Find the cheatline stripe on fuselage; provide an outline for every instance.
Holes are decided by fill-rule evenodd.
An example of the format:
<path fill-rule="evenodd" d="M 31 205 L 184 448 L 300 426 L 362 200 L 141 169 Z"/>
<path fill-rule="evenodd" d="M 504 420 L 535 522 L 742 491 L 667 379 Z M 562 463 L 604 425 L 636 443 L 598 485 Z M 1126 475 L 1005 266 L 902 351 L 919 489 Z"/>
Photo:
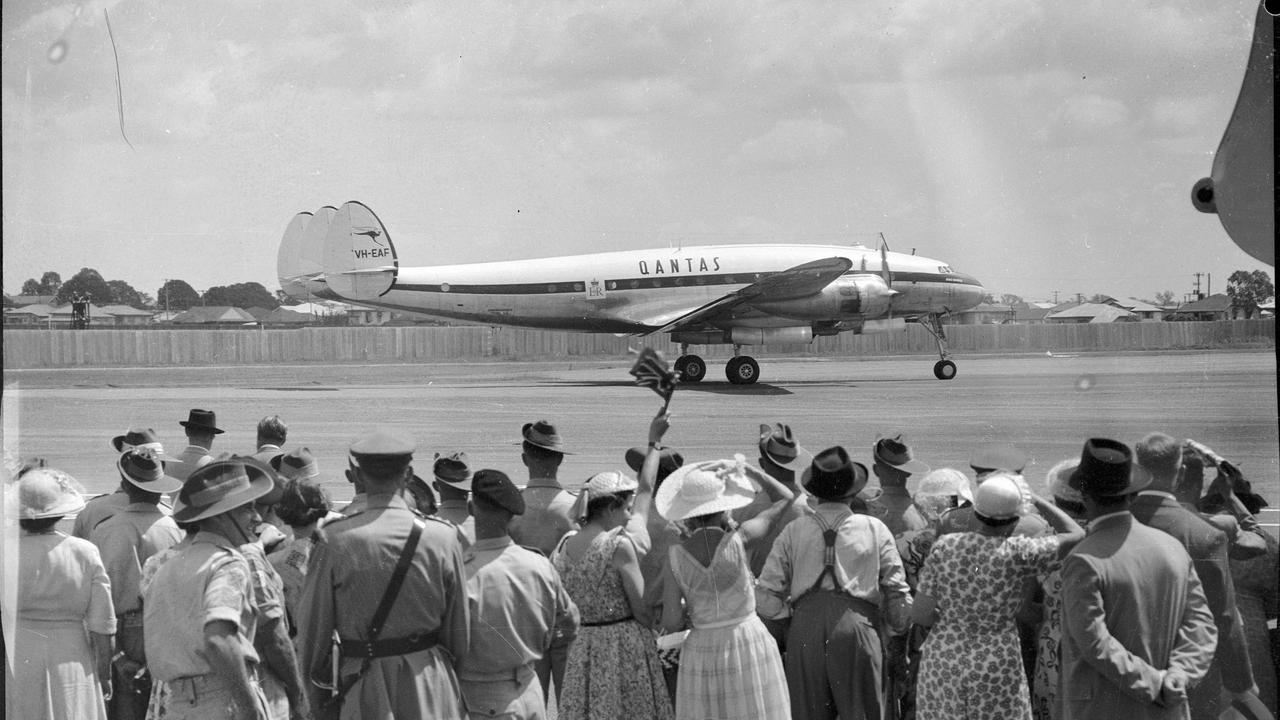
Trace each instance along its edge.
<path fill-rule="evenodd" d="M 585 283 L 580 280 L 534 283 L 488 284 L 424 284 L 395 282 L 390 290 L 444 293 L 514 295 L 580 293 L 585 291 Z M 756 282 L 776 274 L 776 272 L 756 273 L 653 276 L 631 278 L 609 279 L 603 281 L 607 291 L 652 288 L 747 284 Z M 951 274 L 916 272 L 891 272 L 892 281 L 898 283 L 930 282 L 979 286 L 979 281 L 959 273 Z M 857 272 L 844 275 L 879 275 L 871 272 Z"/>

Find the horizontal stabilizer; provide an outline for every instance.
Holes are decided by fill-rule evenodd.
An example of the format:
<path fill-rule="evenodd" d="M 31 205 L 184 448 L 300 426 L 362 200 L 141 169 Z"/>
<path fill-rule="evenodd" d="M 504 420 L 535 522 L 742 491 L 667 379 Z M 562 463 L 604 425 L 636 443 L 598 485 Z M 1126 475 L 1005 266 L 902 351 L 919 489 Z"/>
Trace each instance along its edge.
<path fill-rule="evenodd" d="M 666 332 L 708 322 L 732 308 L 753 301 L 784 301 L 806 297 L 820 291 L 851 268 L 853 261 L 843 257 L 831 257 L 808 262 L 773 274 L 730 294 L 726 295 L 668 322 L 652 332 Z"/>
<path fill-rule="evenodd" d="M 388 233 L 379 219 L 368 207 L 356 201 L 350 201 L 341 206 L 334 215 L 325 237 L 323 267 L 328 287 L 346 299 L 357 301 L 374 299 L 385 294 L 394 283 L 398 272 L 397 256 Z"/>

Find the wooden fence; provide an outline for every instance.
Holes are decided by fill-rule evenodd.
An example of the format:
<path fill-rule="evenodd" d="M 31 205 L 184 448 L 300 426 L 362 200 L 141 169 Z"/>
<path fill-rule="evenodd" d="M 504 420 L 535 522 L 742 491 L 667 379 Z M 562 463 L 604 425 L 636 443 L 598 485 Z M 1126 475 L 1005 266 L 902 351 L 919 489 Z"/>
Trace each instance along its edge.
<path fill-rule="evenodd" d="M 29 368 L 134 366 L 179 366 L 302 363 L 460 362 L 482 360 L 615 358 L 646 344 L 674 355 L 678 349 L 667 336 L 635 337 L 491 327 L 321 327 L 292 329 L 180 330 L 5 330 L 3 334 L 3 365 L 8 369 Z M 1206 322 L 1169 322 L 947 326 L 949 348 L 958 354 L 1009 353 L 1049 351 L 1124 351 L 1275 347 L 1274 319 Z M 923 327 L 910 323 L 905 329 L 881 334 L 822 337 L 809 344 L 753 346 L 743 351 L 759 356 L 925 355 L 936 353 L 934 340 Z M 730 346 L 696 346 L 693 351 L 712 359 L 730 357 Z"/>

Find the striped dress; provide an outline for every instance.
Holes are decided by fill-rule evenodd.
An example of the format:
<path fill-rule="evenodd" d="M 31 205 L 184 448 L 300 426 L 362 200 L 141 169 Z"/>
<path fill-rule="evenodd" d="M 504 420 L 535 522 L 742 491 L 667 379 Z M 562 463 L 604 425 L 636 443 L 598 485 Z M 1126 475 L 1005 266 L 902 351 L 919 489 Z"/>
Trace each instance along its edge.
<path fill-rule="evenodd" d="M 753 582 L 742 541 L 737 532 L 723 534 L 708 567 L 704 566 L 679 544 L 668 550 L 674 576 L 684 598 L 693 628 L 681 648 L 676 700 L 676 719 L 748 718 L 789 719 L 791 715 L 786 677 L 776 643 L 756 614 Z"/>

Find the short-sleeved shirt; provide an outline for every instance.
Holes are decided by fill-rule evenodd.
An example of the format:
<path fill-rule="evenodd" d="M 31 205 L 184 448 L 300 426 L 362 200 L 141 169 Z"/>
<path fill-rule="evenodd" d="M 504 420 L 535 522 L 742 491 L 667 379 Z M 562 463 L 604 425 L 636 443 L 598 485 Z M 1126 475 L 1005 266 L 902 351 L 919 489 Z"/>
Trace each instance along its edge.
<path fill-rule="evenodd" d="M 578 611 L 561 582 L 558 574 L 547 558 L 513 543 L 509 537 L 477 540 L 464 552 L 471 630 L 471 642 L 468 654 L 458 665 L 459 679 L 477 679 L 515 669 L 540 659 L 549 648 L 558 630 L 557 642 L 569 643 L 576 635 L 579 623 Z"/>
<path fill-rule="evenodd" d="M 268 560 L 261 542 L 250 542 L 239 546 L 239 550 L 248 562 L 253 583 L 253 597 L 260 621 L 282 619 L 285 615 L 285 606 L 282 578 Z"/>
<path fill-rule="evenodd" d="M 143 587 L 144 625 L 146 629 L 146 649 L 148 666 L 157 679 L 169 682 L 181 677 L 204 675 L 213 671 L 203 653 L 205 642 L 204 627 L 212 621 L 226 621 L 235 625 L 240 645 L 248 660 L 256 662 L 258 658 L 252 641 L 257 627 L 250 564 L 231 542 L 219 535 L 203 530 L 176 547 L 177 551 L 158 562 L 154 574 Z"/>
<path fill-rule="evenodd" d="M 75 537 L 88 540 L 92 529 L 130 504 L 128 494 L 121 489 L 111 493 L 92 498 L 86 504 L 76 515 L 71 534 Z"/>
<path fill-rule="evenodd" d="M 128 505 L 92 529 L 89 538 L 99 549 L 111 581 L 112 595 L 116 613 L 120 615 L 141 609 L 140 583 L 143 565 L 152 556 L 180 542 L 184 535 L 170 516 L 163 513 L 157 505 L 141 502 Z"/>
<path fill-rule="evenodd" d="M 524 514 L 513 519 L 510 528 L 510 535 L 515 543 L 536 548 L 545 555 L 550 556 L 560 539 L 577 525 L 571 515 L 576 496 L 564 489 L 554 480 L 539 479 L 530 481 L 521 493 L 527 506 Z"/>

